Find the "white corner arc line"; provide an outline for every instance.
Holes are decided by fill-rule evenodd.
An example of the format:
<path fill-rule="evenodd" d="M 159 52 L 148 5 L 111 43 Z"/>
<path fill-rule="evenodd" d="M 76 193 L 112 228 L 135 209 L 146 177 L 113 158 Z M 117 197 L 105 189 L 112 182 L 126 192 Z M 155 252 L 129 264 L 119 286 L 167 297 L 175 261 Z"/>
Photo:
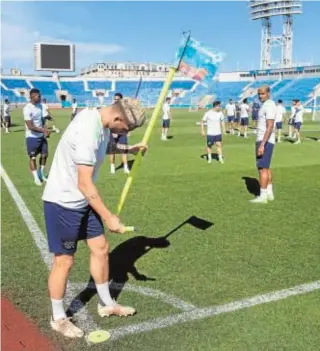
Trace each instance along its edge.
<path fill-rule="evenodd" d="M 280 290 L 232 302 L 227 304 L 202 308 L 187 312 L 180 313 L 166 317 L 153 319 L 153 320 L 116 328 L 109 330 L 111 334 L 111 339 L 114 340 L 118 339 L 127 335 L 140 333 L 168 327 L 174 325 L 202 319 L 225 313 L 233 312 L 238 310 L 285 299 L 291 296 L 299 295 L 320 289 L 320 280 L 313 282 L 300 285 L 287 289 Z"/>
<path fill-rule="evenodd" d="M 51 267 L 52 259 L 52 255 L 48 250 L 48 245 L 43 233 L 39 227 L 33 216 L 12 182 L 1 164 L 0 163 L 1 171 L 1 176 L 3 179 L 12 198 L 17 206 L 20 213 L 27 227 L 31 234 L 34 241 L 40 252 L 41 257 L 49 270 Z M 87 310 L 80 300 L 73 301 L 77 306 L 78 312 L 75 314 L 77 322 L 80 328 L 86 332 L 89 332 L 93 330 L 97 330 L 98 328 L 93 319 L 87 311 Z M 77 293 L 76 288 L 73 283 L 68 282 L 68 288 L 66 293 L 65 302 L 71 302 L 74 297 Z"/>

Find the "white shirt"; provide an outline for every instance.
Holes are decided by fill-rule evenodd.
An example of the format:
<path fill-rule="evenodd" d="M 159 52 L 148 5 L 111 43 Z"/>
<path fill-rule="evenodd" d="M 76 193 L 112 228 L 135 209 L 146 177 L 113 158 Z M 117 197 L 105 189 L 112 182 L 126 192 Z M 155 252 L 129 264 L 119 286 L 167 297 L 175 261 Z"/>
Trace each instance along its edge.
<path fill-rule="evenodd" d="M 72 106 L 72 112 L 75 113 L 77 112 L 77 105 L 78 107 L 77 103 L 73 103 Z"/>
<path fill-rule="evenodd" d="M 47 117 L 49 115 L 48 111 L 49 107 L 48 109 L 48 104 L 42 103 L 42 105 L 43 117 Z"/>
<path fill-rule="evenodd" d="M 248 118 L 249 116 L 249 105 L 244 103 L 243 102 L 240 106 L 240 118 Z"/>
<path fill-rule="evenodd" d="M 26 121 L 31 120 L 35 126 L 39 128 L 43 128 L 43 121 L 42 116 L 43 118 L 42 111 L 42 104 L 39 104 L 35 105 L 30 102 L 24 107 L 23 112 L 24 120 Z M 27 124 L 25 124 L 26 128 L 25 134 L 26 138 L 39 138 L 43 136 L 43 133 L 39 132 L 36 132 L 28 129 Z"/>
<path fill-rule="evenodd" d="M 163 112 L 163 120 L 168 120 L 170 117 L 170 107 L 169 103 L 164 103 L 162 108 Z"/>
<path fill-rule="evenodd" d="M 230 116 L 235 116 L 236 109 L 235 104 L 231 104 L 229 102 L 226 106 L 227 116 L 232 117 Z"/>
<path fill-rule="evenodd" d="M 207 123 L 207 135 L 213 136 L 220 135 L 222 134 L 221 129 L 221 124 L 224 120 L 224 116 L 222 112 L 211 109 L 211 110 L 205 113 L 202 120 Z"/>
<path fill-rule="evenodd" d="M 3 113 L 4 117 L 9 117 L 10 115 L 11 107 L 10 109 L 10 104 L 4 104 L 3 107 Z"/>
<path fill-rule="evenodd" d="M 283 120 L 284 115 L 286 114 L 286 110 L 284 106 L 281 104 L 280 104 L 276 106 L 276 117 L 275 122 L 282 122 Z"/>
<path fill-rule="evenodd" d="M 261 141 L 262 140 L 267 129 L 267 120 L 273 120 L 275 121 L 277 113 L 277 107 L 273 100 L 269 99 L 263 103 L 259 111 L 259 114 L 257 126 L 257 141 Z M 274 144 L 275 142 L 275 124 L 272 132 L 269 138 L 268 142 Z"/>
<path fill-rule="evenodd" d="M 55 152 L 46 186 L 42 198 L 44 201 L 56 203 L 63 207 L 74 209 L 86 207 L 88 203 L 84 196 L 78 188 L 78 178 L 77 165 L 88 165 L 94 167 L 93 181 L 96 181 L 97 177 L 98 171 L 105 157 L 110 135 L 110 131 L 102 126 L 100 112 L 96 109 L 90 109 L 86 108 L 79 113 L 69 125 L 62 136 Z"/>
<path fill-rule="evenodd" d="M 295 107 L 295 122 L 298 123 L 303 123 L 303 118 L 304 110 L 302 105 L 298 105 L 300 106 Z"/>

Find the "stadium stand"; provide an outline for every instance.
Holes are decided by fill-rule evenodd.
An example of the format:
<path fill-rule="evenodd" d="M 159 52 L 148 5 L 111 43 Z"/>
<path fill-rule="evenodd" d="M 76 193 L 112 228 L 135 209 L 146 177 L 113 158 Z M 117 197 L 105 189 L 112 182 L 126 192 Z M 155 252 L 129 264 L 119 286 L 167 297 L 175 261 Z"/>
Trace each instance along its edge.
<path fill-rule="evenodd" d="M 35 80 L 31 80 L 30 82 L 33 87 L 39 89 L 41 92 L 43 97 L 47 99 L 47 101 L 54 102 L 58 102 L 58 98 L 56 93 L 59 89 L 58 85 L 56 82 L 52 81 L 45 81 Z"/>
<path fill-rule="evenodd" d="M 4 85 L 6 88 L 11 89 L 30 89 L 30 87 L 27 83 L 25 79 L 2 79 L 1 81 Z"/>
<path fill-rule="evenodd" d="M 111 90 L 112 84 L 112 82 L 110 81 L 88 81 L 88 89 L 91 90 Z"/>

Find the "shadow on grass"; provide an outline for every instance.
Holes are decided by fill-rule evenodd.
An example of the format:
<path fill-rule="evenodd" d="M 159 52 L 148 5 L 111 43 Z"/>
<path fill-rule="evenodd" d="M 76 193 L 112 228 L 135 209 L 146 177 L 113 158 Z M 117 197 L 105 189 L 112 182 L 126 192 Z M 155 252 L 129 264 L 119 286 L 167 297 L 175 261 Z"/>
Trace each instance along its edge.
<path fill-rule="evenodd" d="M 260 188 L 259 181 L 255 178 L 247 177 L 245 176 L 241 178 L 245 181 L 245 184 L 249 193 L 255 195 L 255 196 L 259 196 L 260 194 Z"/>
<path fill-rule="evenodd" d="M 218 154 L 216 153 L 211 153 L 212 160 L 214 160 L 219 161 Z M 207 162 L 207 154 L 203 154 L 199 157 L 206 160 Z"/>
<path fill-rule="evenodd" d="M 120 244 L 109 253 L 109 281 L 111 281 L 110 290 L 111 295 L 114 299 L 118 298 L 125 285 L 129 279 L 129 273 L 133 276 L 136 281 L 153 281 L 157 279 L 148 276 L 138 271 L 135 265 L 138 260 L 153 249 L 164 249 L 170 246 L 169 237 L 180 229 L 185 225 L 188 224 L 197 229 L 206 230 L 215 224 L 195 216 L 191 216 L 187 220 L 183 222 L 162 237 L 152 238 L 144 236 L 138 236 L 129 239 Z M 82 291 L 74 298 L 69 307 L 67 312 L 68 316 L 71 316 L 77 312 L 91 300 L 97 293 L 94 281 L 91 276 L 86 287 L 83 291 Z M 78 303 L 80 299 L 81 304 Z"/>
<path fill-rule="evenodd" d="M 133 165 L 134 161 L 134 160 L 128 160 L 128 165 L 130 171 Z M 116 167 L 116 170 L 119 170 L 124 168 L 124 164 L 122 163 Z"/>

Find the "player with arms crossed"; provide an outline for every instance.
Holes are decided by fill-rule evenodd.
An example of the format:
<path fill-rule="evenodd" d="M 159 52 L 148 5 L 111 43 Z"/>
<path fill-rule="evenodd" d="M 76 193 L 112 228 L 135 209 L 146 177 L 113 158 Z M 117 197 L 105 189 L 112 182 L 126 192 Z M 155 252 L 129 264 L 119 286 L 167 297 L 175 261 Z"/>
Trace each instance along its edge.
<path fill-rule="evenodd" d="M 212 160 L 212 146 L 215 144 L 217 148 L 218 158 L 220 163 L 224 163 L 222 151 L 222 133 L 224 120 L 224 116 L 221 110 L 221 101 L 214 101 L 212 109 L 205 113 L 201 122 L 201 134 L 204 138 L 207 134 L 207 159 L 210 164 Z M 205 133 L 204 124 L 205 122 L 207 125 L 207 133 Z"/>
<path fill-rule="evenodd" d="M 258 94 L 259 98 L 262 103 L 259 113 L 257 128 L 256 155 L 256 162 L 259 173 L 260 195 L 254 199 L 249 201 L 252 203 L 266 203 L 275 199 L 274 198 L 272 184 L 272 173 L 270 168 L 271 162 L 275 141 L 275 121 L 277 112 L 277 108 L 274 102 L 270 98 L 270 90 L 269 86 L 263 86 L 258 89 Z"/>
<path fill-rule="evenodd" d="M 164 104 L 163 103 L 162 111 L 163 109 L 162 126 L 162 133 L 161 140 L 167 140 L 167 137 L 168 131 L 170 127 L 170 121 L 171 115 L 170 106 L 171 98 L 169 97 L 167 97 Z"/>
<path fill-rule="evenodd" d="M 38 89 L 34 88 L 30 90 L 30 102 L 24 107 L 23 112 L 24 119 L 26 127 L 26 133 L 25 131 L 27 151 L 30 159 L 29 162 L 30 169 L 34 177 L 34 181 L 36 185 L 41 186 L 43 181 L 47 180 L 44 171 L 48 154 L 48 146 L 47 137 L 49 137 L 50 133 L 44 124 L 42 107 L 41 100 L 41 95 Z M 40 164 L 39 175 L 37 169 L 36 158 L 40 153 Z"/>
<path fill-rule="evenodd" d="M 100 167 L 104 159 L 109 138 L 110 132 L 121 134 L 142 126 L 145 120 L 145 113 L 137 100 L 127 98 L 112 105 L 99 109 L 85 109 L 79 113 L 69 125 L 60 140 L 55 153 L 47 183 L 43 195 L 45 220 L 50 252 L 54 254 L 53 263 L 48 282 L 49 294 L 51 299 L 53 315 L 51 321 L 51 328 L 69 338 L 83 337 L 84 333 L 67 318 L 63 304 L 63 300 L 69 273 L 73 263 L 79 240 L 85 240 L 90 250 L 90 273 L 94 280 L 101 303 L 98 304 L 98 314 L 102 317 L 113 315 L 128 316 L 135 313 L 135 309 L 117 304 L 110 296 L 108 279 L 109 272 L 108 255 L 109 245 L 104 232 L 103 221 L 111 232 L 124 233 L 125 229 L 119 218 L 108 209 L 94 184 Z M 129 151 L 135 153 L 141 149 L 146 150 L 145 146 L 140 144 L 131 147 Z"/>
<path fill-rule="evenodd" d="M 58 134 L 60 131 L 55 125 L 54 120 L 50 112 L 49 111 L 49 107 L 46 99 L 43 99 L 42 103 L 42 107 L 44 123 L 45 125 L 46 121 L 53 123 L 52 124 L 52 130 Z"/>
<path fill-rule="evenodd" d="M 230 134 L 234 134 L 234 123 L 236 112 L 236 107 L 232 99 L 231 98 L 226 106 L 226 116 L 227 114 L 229 132 Z"/>
<path fill-rule="evenodd" d="M 297 99 L 296 102 L 295 109 L 296 109 L 294 117 L 294 135 L 296 138 L 297 139 L 295 143 L 293 144 L 299 144 L 301 143 L 300 130 L 301 128 L 303 123 L 303 119 L 304 109 L 302 105 L 300 100 Z"/>
<path fill-rule="evenodd" d="M 277 137 L 277 142 L 280 143 L 281 141 L 282 132 L 283 122 L 284 115 L 286 114 L 286 110 L 284 106 L 283 107 L 283 102 L 282 100 L 278 100 L 276 108 L 277 109 L 275 123 L 276 121 Z"/>
<path fill-rule="evenodd" d="M 249 123 L 249 110 L 250 110 L 247 99 L 244 99 L 240 106 L 240 126 L 238 134 L 239 138 L 241 135 L 241 131 L 243 130 L 244 139 L 245 138 L 247 138 L 247 131 Z"/>

